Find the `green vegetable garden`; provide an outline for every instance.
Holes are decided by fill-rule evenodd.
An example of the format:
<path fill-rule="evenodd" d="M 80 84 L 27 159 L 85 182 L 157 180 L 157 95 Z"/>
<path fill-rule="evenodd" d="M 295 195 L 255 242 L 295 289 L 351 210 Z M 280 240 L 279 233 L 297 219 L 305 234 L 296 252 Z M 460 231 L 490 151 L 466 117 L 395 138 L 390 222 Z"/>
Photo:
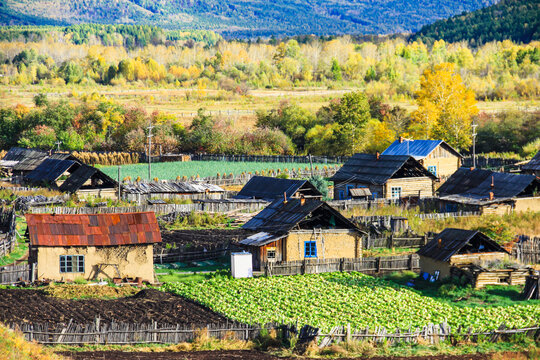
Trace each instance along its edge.
<path fill-rule="evenodd" d="M 309 169 L 309 164 L 303 163 L 287 163 L 265 162 L 237 162 L 215 161 L 190 161 L 188 162 L 165 162 L 152 164 L 152 178 L 156 177 L 162 179 L 174 180 L 178 177 L 189 177 L 199 175 L 200 178 L 215 176 L 219 173 L 220 177 L 241 174 L 251 172 L 255 175 L 255 171 L 268 173 L 269 170 L 280 171 L 304 169 Z M 121 178 L 130 177 L 134 181 L 138 176 L 142 179 L 148 179 L 148 165 L 144 163 L 121 166 Z M 116 179 L 118 170 L 118 166 L 105 166 L 100 169 L 108 175 Z M 322 169 L 326 166 L 331 167 L 336 166 L 333 164 L 313 164 L 313 166 Z"/>
<path fill-rule="evenodd" d="M 307 324 L 318 327 L 325 331 L 333 327 L 350 323 L 353 328 L 380 327 L 405 329 L 419 327 L 432 323 L 439 324 L 446 320 L 449 325 L 455 329 L 459 326 L 479 331 L 496 329 L 503 323 L 510 327 L 524 327 L 537 324 L 540 318 L 540 304 L 519 304 L 508 306 L 481 306 L 471 307 L 454 305 L 423 296 L 409 288 L 359 273 L 338 273 L 311 275 L 263 277 L 247 279 L 235 279 L 223 277 L 217 277 L 200 282 L 172 283 L 163 285 L 162 289 L 195 300 L 232 319 L 249 324 L 265 324 L 270 322 Z"/>

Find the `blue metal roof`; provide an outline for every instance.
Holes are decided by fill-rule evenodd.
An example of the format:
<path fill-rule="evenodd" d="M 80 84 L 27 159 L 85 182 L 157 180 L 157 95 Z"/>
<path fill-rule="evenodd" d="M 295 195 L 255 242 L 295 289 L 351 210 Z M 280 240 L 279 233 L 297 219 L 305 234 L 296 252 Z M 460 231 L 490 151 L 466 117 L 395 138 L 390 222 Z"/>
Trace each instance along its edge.
<path fill-rule="evenodd" d="M 408 155 L 413 157 L 417 160 L 422 159 L 426 157 L 436 148 L 443 143 L 446 145 L 449 150 L 455 153 L 459 156 L 461 156 L 458 152 L 441 140 L 406 140 L 406 139 L 401 142 L 398 140 L 394 141 L 381 155 Z"/>

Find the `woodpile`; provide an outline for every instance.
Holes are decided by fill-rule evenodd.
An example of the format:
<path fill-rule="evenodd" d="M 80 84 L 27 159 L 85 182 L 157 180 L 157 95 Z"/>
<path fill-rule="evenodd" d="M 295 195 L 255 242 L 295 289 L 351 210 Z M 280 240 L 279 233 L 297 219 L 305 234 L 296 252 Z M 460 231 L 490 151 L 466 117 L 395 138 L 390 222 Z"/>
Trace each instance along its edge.
<path fill-rule="evenodd" d="M 536 299 L 540 299 L 540 275 L 530 275 L 526 277 L 524 290 L 523 292 L 524 300 Z"/>

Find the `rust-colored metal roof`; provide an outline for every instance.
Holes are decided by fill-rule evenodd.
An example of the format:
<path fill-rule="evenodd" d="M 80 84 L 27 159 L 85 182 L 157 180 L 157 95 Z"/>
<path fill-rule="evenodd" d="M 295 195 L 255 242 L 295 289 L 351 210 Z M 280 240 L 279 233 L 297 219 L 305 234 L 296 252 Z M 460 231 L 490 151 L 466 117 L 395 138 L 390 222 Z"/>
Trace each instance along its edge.
<path fill-rule="evenodd" d="M 108 246 L 157 243 L 161 241 L 161 236 L 157 220 L 153 212 L 142 212 L 138 213 L 98 214 L 79 214 L 75 215 L 53 214 L 26 214 L 30 244 L 36 246 Z"/>

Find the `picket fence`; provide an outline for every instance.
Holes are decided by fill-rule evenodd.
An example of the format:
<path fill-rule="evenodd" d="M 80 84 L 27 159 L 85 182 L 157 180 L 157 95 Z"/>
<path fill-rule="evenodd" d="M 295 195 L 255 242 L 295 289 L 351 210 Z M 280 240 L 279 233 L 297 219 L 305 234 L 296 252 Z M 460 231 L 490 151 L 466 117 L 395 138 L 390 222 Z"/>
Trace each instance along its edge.
<path fill-rule="evenodd" d="M 350 325 L 333 327 L 329 332 L 323 333 L 319 329 L 306 325 L 298 332 L 294 326 L 271 324 L 266 326 L 241 324 L 237 323 L 208 325 L 197 328 L 192 326 L 151 323 L 152 324 L 106 323 L 102 323 L 98 317 L 92 324 L 75 324 L 70 321 L 67 325 L 58 326 L 57 324 L 33 323 L 10 324 L 11 328 L 16 329 L 22 332 L 26 340 L 33 341 L 46 345 L 84 345 L 117 345 L 158 343 L 163 344 L 175 344 L 193 341 L 197 336 L 204 334 L 214 338 L 222 339 L 253 340 L 260 336 L 262 330 L 280 329 L 283 338 L 289 338 L 293 335 L 298 334 L 298 342 L 303 343 L 314 340 L 321 349 L 332 344 L 347 341 L 360 341 L 396 343 L 402 342 L 413 343 L 426 342 L 433 344 L 442 342 L 459 340 L 471 342 L 507 340 L 517 334 L 538 340 L 540 336 L 540 326 L 536 325 L 531 327 L 512 329 L 503 324 L 494 330 L 476 331 L 459 327 L 455 331 L 445 322 L 437 325 L 431 324 L 418 328 L 400 329 L 396 327 L 393 332 L 384 327 L 352 329 Z"/>
<path fill-rule="evenodd" d="M 0 285 L 8 285 L 16 283 L 21 281 L 26 282 L 31 281 L 31 266 L 28 264 L 22 264 L 18 265 L 13 265 L 2 267 L 0 267 Z"/>
<path fill-rule="evenodd" d="M 540 264 L 540 237 L 531 237 L 522 235 L 512 249 L 512 254 L 514 258 L 525 264 Z"/>
<path fill-rule="evenodd" d="M 265 162 L 288 163 L 303 163 L 310 164 L 310 156 L 278 155 L 249 155 L 245 154 L 241 155 L 211 154 L 191 154 L 191 160 L 196 161 L 216 161 L 239 162 Z M 311 162 L 315 163 L 334 164 L 343 164 L 351 157 L 345 156 L 311 156 Z"/>
<path fill-rule="evenodd" d="M 362 258 L 348 258 L 326 259 L 309 259 L 293 261 L 275 262 L 264 262 L 261 267 L 262 272 L 267 276 L 282 275 L 289 275 L 312 274 L 345 271 L 354 271 L 369 274 L 388 273 L 388 272 L 408 270 L 415 271 L 419 271 L 419 257 L 415 254 L 410 255 Z"/>
<path fill-rule="evenodd" d="M 513 166 L 519 162 L 523 159 L 519 159 L 511 158 L 512 159 L 504 158 L 492 158 L 484 156 L 476 156 L 476 168 L 493 169 L 497 169 L 503 167 Z M 465 156 L 462 162 L 462 166 L 467 167 L 472 167 L 473 163 L 473 159 L 472 156 Z"/>
<path fill-rule="evenodd" d="M 353 222 L 364 225 L 375 224 L 383 228 L 390 229 L 394 229 L 395 225 L 392 224 L 398 220 L 402 220 L 403 217 L 391 215 L 373 215 L 371 216 L 355 216 L 350 218 Z M 440 219 L 453 218 L 464 217 L 479 216 L 482 214 L 477 211 L 456 211 L 458 212 L 435 213 L 424 213 L 413 215 L 418 218 L 423 220 L 430 219 Z"/>

